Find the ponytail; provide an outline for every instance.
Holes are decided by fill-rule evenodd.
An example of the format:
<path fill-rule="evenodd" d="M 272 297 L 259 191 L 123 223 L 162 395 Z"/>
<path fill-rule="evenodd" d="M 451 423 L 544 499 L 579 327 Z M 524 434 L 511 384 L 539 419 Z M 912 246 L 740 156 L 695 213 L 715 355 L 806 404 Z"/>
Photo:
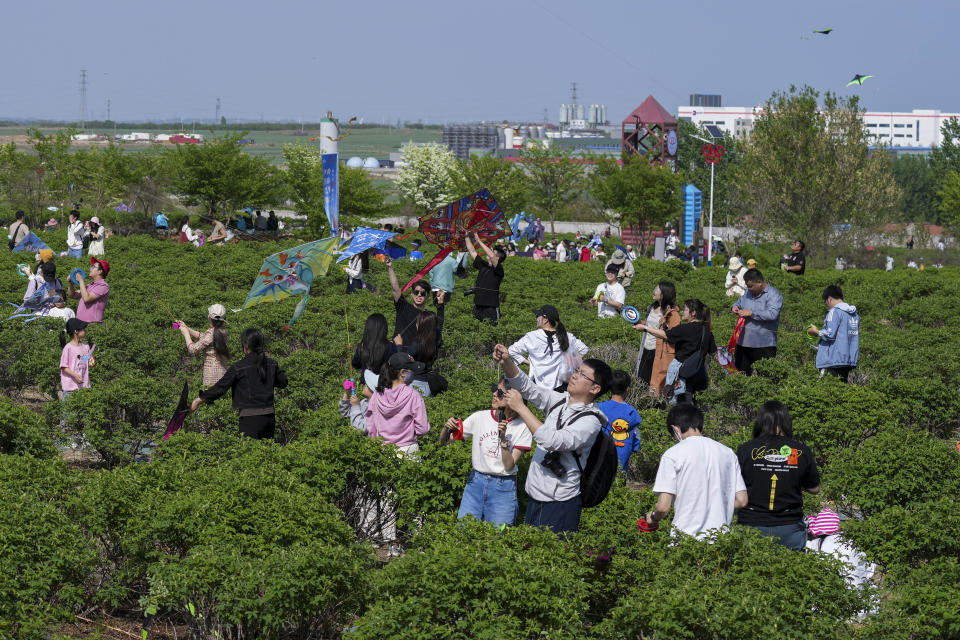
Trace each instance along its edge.
<path fill-rule="evenodd" d="M 68 339 L 66 329 L 63 329 L 58 335 L 61 348 L 65 348 L 66 345 L 69 340 Z"/>
<path fill-rule="evenodd" d="M 684 304 L 688 311 L 695 316 L 697 320 L 701 322 L 707 331 L 711 331 L 711 319 L 710 308 L 700 300 L 695 298 L 686 300 Z"/>
<path fill-rule="evenodd" d="M 566 352 L 569 347 L 569 339 L 567 331 L 563 323 L 558 320 L 556 324 L 556 336 L 561 352 Z"/>
<path fill-rule="evenodd" d="M 257 354 L 257 369 L 261 382 L 266 382 L 268 370 L 267 365 L 267 360 L 264 354 L 264 338 L 262 333 L 259 329 L 253 328 L 247 328 L 241 336 L 241 344 L 249 349 L 250 353 Z"/>
<path fill-rule="evenodd" d="M 401 369 L 390 366 L 389 361 L 384 361 L 380 371 L 378 380 L 375 391 L 382 394 L 387 389 L 391 388 L 395 380 L 399 378 Z"/>

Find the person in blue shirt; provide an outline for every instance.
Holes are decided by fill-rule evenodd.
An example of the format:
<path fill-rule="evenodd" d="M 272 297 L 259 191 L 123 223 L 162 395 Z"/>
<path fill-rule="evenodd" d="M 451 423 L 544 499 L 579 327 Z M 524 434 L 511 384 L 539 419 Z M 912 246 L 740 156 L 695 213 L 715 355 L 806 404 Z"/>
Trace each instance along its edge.
<path fill-rule="evenodd" d="M 410 261 L 422 260 L 424 257 L 420 249 L 421 242 L 418 240 L 414 240 L 412 243 L 412 247 L 409 256 Z"/>
<path fill-rule="evenodd" d="M 755 362 L 764 358 L 775 358 L 777 351 L 777 336 L 780 314 L 783 304 L 783 298 L 780 292 L 764 280 L 762 273 L 756 269 L 748 269 L 743 278 L 747 292 L 739 298 L 732 308 L 733 313 L 746 320 L 734 352 L 735 366 L 747 375 L 752 375 L 752 367 Z"/>
<path fill-rule="evenodd" d="M 169 219 L 161 212 L 154 214 L 154 224 L 156 229 L 168 229 L 169 225 Z"/>
<path fill-rule="evenodd" d="M 635 408 L 623 401 L 631 385 L 631 376 L 624 370 L 614 370 L 611 375 L 611 382 L 610 387 L 611 399 L 598 403 L 598 407 L 608 420 L 607 424 L 602 427 L 603 431 L 610 435 L 616 447 L 622 470 L 627 471 L 630 457 L 633 453 L 639 450 L 641 438 L 636 429 L 641 423 L 641 417 Z"/>
<path fill-rule="evenodd" d="M 822 374 L 827 373 L 840 377 L 843 382 L 847 383 L 850 371 L 857 366 L 859 351 L 859 331 L 860 319 L 856 307 L 845 302 L 841 288 L 836 285 L 831 285 L 824 290 L 822 297 L 828 308 L 822 328 L 818 330 L 812 323 L 807 330 L 808 335 L 820 337 L 817 350 L 816 365 Z"/>

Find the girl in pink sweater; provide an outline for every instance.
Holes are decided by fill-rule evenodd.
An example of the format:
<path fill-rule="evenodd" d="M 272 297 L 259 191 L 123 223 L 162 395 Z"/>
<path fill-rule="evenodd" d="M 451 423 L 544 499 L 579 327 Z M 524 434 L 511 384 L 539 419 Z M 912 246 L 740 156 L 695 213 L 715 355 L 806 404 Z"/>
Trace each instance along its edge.
<path fill-rule="evenodd" d="M 408 385 L 414 375 L 423 371 L 425 364 L 415 361 L 408 353 L 400 352 L 392 355 L 382 367 L 376 390 L 369 402 L 366 413 L 366 429 L 369 436 L 383 438 L 385 443 L 395 444 L 404 454 L 410 455 L 419 451 L 417 437 L 428 432 L 430 428 L 423 398 L 420 393 Z"/>

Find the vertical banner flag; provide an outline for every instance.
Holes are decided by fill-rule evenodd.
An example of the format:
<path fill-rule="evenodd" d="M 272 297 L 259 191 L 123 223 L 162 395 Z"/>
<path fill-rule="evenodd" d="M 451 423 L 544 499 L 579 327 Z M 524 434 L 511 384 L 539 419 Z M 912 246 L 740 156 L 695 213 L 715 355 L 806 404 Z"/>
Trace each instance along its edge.
<path fill-rule="evenodd" d="M 338 207 L 338 188 L 339 184 L 338 171 L 338 153 L 326 154 L 321 155 L 322 161 L 323 184 L 324 190 L 324 204 L 327 217 L 331 227 L 330 231 L 332 235 L 339 228 Z"/>

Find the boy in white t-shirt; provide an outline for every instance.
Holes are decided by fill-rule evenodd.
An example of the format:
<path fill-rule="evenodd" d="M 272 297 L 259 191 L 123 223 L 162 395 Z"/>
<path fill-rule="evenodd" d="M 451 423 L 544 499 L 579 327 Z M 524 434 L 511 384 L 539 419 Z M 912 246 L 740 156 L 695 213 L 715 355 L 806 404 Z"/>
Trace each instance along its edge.
<path fill-rule="evenodd" d="M 666 451 L 661 458 L 653 489 L 658 498 L 655 509 L 646 516 L 646 523 L 654 528 L 667 516 L 672 505 L 674 509 L 673 527 L 689 535 L 702 539 L 709 530 L 729 527 L 735 511 L 747 506 L 748 496 L 737 456 L 730 448 L 702 435 L 703 414 L 694 404 L 682 403 L 671 408 L 667 418 L 667 427 L 679 442 Z"/>
<path fill-rule="evenodd" d="M 530 450 L 532 445 L 532 436 L 525 424 L 507 404 L 505 394 L 508 388 L 505 381 L 492 387 L 491 409 L 476 412 L 463 420 L 462 435 L 456 418 L 448 419 L 440 434 L 440 444 L 448 444 L 452 438 L 468 437 L 472 439 L 472 471 L 463 492 L 458 518 L 462 518 L 467 515 L 499 525 L 514 525 L 518 511 L 518 505 L 516 485 L 516 465 L 523 453 Z"/>
<path fill-rule="evenodd" d="M 624 305 L 625 299 L 625 289 L 617 280 L 618 268 L 615 264 L 611 264 L 606 267 L 605 273 L 606 277 L 606 281 L 598 286 L 591 300 L 591 304 L 598 306 L 598 318 L 607 318 L 616 317 L 620 312 Z"/>

